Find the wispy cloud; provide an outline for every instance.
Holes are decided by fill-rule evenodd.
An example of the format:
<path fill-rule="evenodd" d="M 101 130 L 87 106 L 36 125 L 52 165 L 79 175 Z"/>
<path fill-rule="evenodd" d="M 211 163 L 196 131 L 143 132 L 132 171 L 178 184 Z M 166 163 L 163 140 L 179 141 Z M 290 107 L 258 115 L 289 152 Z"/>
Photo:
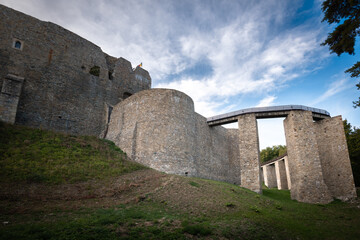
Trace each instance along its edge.
<path fill-rule="evenodd" d="M 335 81 L 331 83 L 326 91 L 312 102 L 313 105 L 315 105 L 322 102 L 343 91 L 354 87 L 353 84 L 348 81 L 348 78 L 342 78 L 339 80 Z"/>
<path fill-rule="evenodd" d="M 327 52 L 327 49 L 319 47 L 321 31 L 319 25 L 312 22 L 289 28 L 289 23 L 296 13 L 297 8 L 301 6 L 304 1 L 280 1 L 274 0 L 250 1 L 235 1 L 217 0 L 195 1 L 190 0 L 178 1 L 157 0 L 119 1 L 80 0 L 76 1 L 68 0 L 57 1 L 37 0 L 18 1 L 14 0 L 0 0 L 1 2 L 46 21 L 52 21 L 82 36 L 98 45 L 106 52 L 117 57 L 121 56 L 129 60 L 135 65 L 142 62 L 151 75 L 154 87 L 173 88 L 184 92 L 194 99 L 196 110 L 203 115 L 208 116 L 231 110 L 236 107 L 228 104 L 228 98 L 242 95 L 251 94 L 260 98 L 265 95 L 273 96 L 275 91 L 304 72 L 311 70 L 314 62 L 325 57 L 321 52 Z"/>
<path fill-rule="evenodd" d="M 269 96 L 267 97 L 262 99 L 256 107 L 264 107 L 271 106 L 274 102 L 274 100 L 278 97 L 273 96 Z"/>
<path fill-rule="evenodd" d="M 287 82 L 299 76 L 300 72 L 305 72 L 312 68 L 312 64 L 321 58 L 323 49 L 319 48 L 320 40 L 320 31 L 309 25 L 291 29 L 281 32 L 272 31 L 274 21 L 279 18 L 285 18 L 284 14 L 286 11 L 280 7 L 273 12 L 269 12 L 267 7 L 264 11 L 254 6 L 250 14 L 237 18 L 229 25 L 215 29 L 209 33 L 198 33 L 180 38 L 181 52 L 183 57 L 189 59 L 188 64 L 206 59 L 213 70 L 213 75 L 200 79 L 180 75 L 174 81 L 157 83 L 156 87 L 175 88 L 188 94 L 194 99 L 195 103 L 202 102 L 203 108 L 198 111 L 205 115 L 206 108 L 211 108 L 213 112 L 223 112 L 223 108 L 215 108 L 211 99 L 218 98 L 224 102 L 229 97 L 241 94 L 256 94 L 260 96 L 280 88 Z"/>

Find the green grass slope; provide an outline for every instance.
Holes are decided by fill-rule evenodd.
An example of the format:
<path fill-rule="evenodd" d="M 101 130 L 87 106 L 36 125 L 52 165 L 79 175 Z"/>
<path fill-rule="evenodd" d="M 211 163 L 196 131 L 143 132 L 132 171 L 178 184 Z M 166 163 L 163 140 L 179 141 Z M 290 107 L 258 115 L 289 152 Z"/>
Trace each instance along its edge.
<path fill-rule="evenodd" d="M 301 203 L 291 200 L 289 191 L 270 189 L 264 189 L 262 196 L 235 185 L 216 181 L 170 175 L 144 168 L 137 171 L 142 166 L 123 160 L 124 154 L 110 142 L 90 137 L 77 137 L 3 124 L 1 128 L 0 211 L 0 239 L 360 239 L 360 201 L 356 199 L 346 203 L 337 201 L 325 205 Z"/>
<path fill-rule="evenodd" d="M 94 179 L 102 179 L 108 177 L 121 175 L 121 174 L 144 168 L 143 166 L 126 160 L 126 155 L 110 141 L 90 136 L 74 136 L 21 126 L 13 126 L 0 122 L 0 182 L 30 182 L 57 184 L 62 183 L 72 183 Z"/>

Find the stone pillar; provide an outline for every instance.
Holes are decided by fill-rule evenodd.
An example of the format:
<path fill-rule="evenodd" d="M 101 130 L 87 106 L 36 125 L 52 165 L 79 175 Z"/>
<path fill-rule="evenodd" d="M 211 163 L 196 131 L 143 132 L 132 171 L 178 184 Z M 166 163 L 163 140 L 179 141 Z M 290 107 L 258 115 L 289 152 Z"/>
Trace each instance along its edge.
<path fill-rule="evenodd" d="M 17 110 L 19 100 L 24 79 L 24 78 L 9 74 L 5 77 L 5 78 L 3 82 L 1 91 L 0 96 L 0 120 L 14 125 L 15 121 Z"/>
<path fill-rule="evenodd" d="M 279 190 L 286 189 L 288 189 L 286 173 L 285 164 L 283 159 L 282 159 L 275 162 L 275 168 L 276 174 L 277 186 Z"/>
<path fill-rule="evenodd" d="M 291 198 L 301 202 L 314 203 L 328 203 L 332 201 L 332 198 L 328 189 L 324 181 L 318 149 L 317 140 L 315 129 L 312 116 L 312 112 L 308 111 L 291 111 L 284 121 L 284 125 L 286 140 L 289 162 L 289 169 L 291 173 Z"/>
<path fill-rule="evenodd" d="M 289 167 L 288 161 L 288 157 L 286 155 L 284 158 L 285 169 L 286 171 L 287 185 L 289 190 L 291 190 L 291 181 Z"/>
<path fill-rule="evenodd" d="M 315 123 L 317 134 L 317 140 L 324 179 L 327 186 L 333 197 L 343 200 L 347 200 L 356 197 L 356 192 L 347 145 L 343 124 L 341 116 L 324 119 Z"/>
<path fill-rule="evenodd" d="M 257 123 L 256 119 L 255 114 L 246 114 L 238 117 L 239 141 L 239 145 L 241 177 L 241 186 L 249 189 L 255 192 L 260 193 L 262 192 L 261 187 L 260 173 L 259 150 L 259 144 Z"/>
<path fill-rule="evenodd" d="M 263 183 L 264 181 L 265 186 L 268 186 L 268 182 L 267 169 L 267 165 L 265 165 L 261 167 L 262 171 Z"/>
<path fill-rule="evenodd" d="M 275 166 L 274 164 L 263 165 L 264 173 L 266 174 L 266 178 L 265 185 L 269 188 L 273 188 L 277 187 L 277 180 Z"/>

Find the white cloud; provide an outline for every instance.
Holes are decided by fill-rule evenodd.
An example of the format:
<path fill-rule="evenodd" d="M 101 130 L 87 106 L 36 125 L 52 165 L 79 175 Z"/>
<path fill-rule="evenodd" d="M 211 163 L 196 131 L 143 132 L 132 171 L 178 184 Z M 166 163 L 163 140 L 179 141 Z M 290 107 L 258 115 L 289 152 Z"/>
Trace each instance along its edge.
<path fill-rule="evenodd" d="M 236 110 L 234 106 L 228 106 L 227 98 L 247 94 L 252 94 L 258 97 L 269 95 L 300 74 L 312 68 L 311 64 L 323 57 L 322 52 L 327 52 L 327 49 L 319 47 L 319 26 L 313 23 L 304 23 L 302 27 L 288 28 L 288 24 L 303 1 L 280 1 L 275 0 L 251 1 L 193 1 L 189 0 L 179 1 L 156 0 L 118 1 L 80 0 L 76 1 L 66 0 L 57 1 L 37 0 L 18 1 L 0 0 L 1 2 L 46 21 L 52 21 L 76 33 L 100 46 L 106 53 L 118 57 L 124 57 L 136 65 L 142 62 L 145 69 L 149 71 L 153 80 L 153 87 L 173 88 L 184 92 L 193 98 L 198 112 L 206 116 L 210 116 L 228 110 Z M 206 62 L 212 71 L 206 76 L 187 74 L 183 73 L 195 66 L 200 62 Z"/>
<path fill-rule="evenodd" d="M 343 78 L 339 80 L 332 82 L 326 91 L 312 102 L 312 105 L 315 105 L 326 100 L 339 93 L 347 89 L 355 87 L 353 85 L 353 83 L 350 83 L 347 78 Z"/>
<path fill-rule="evenodd" d="M 265 107 L 273 105 L 274 101 L 277 97 L 273 96 L 269 96 L 267 97 L 262 99 L 256 107 Z"/>
<path fill-rule="evenodd" d="M 309 26 L 291 29 L 269 38 L 265 33 L 270 32 L 273 27 L 270 20 L 276 17 L 270 13 L 267 17 L 262 11 L 256 10 L 259 15 L 245 16 L 246 20 L 244 24 L 244 18 L 238 18 L 227 26 L 216 29 L 212 32 L 202 34 L 198 33 L 181 38 L 180 42 L 183 56 L 190 59 L 190 64 L 206 57 L 213 70 L 212 75 L 197 79 L 190 76 L 182 77 L 181 75 L 175 80 L 171 82 L 162 82 L 155 86 L 159 87 L 172 88 L 185 92 L 193 98 L 196 106 L 200 101 L 202 107 L 197 110 L 202 114 L 208 111 L 206 107 L 216 111 L 212 105 L 211 99 L 220 97 L 224 102 L 229 97 L 241 94 L 253 94 L 262 95 L 282 87 L 286 82 L 298 77 L 299 73 L 309 71 L 312 67 L 312 63 L 319 60 L 322 51 L 326 50 L 319 47 L 320 42 L 319 37 L 320 31 Z M 266 21 L 262 21 L 263 17 Z"/>

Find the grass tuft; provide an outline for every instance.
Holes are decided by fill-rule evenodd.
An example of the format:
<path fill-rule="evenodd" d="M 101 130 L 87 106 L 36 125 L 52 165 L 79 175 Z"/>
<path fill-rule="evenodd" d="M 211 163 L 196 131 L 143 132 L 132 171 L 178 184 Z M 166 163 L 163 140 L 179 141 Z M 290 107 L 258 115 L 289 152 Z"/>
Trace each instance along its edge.
<path fill-rule="evenodd" d="M 193 181 L 191 181 L 188 183 L 192 186 L 196 187 L 200 187 L 201 186 L 197 183 Z"/>

